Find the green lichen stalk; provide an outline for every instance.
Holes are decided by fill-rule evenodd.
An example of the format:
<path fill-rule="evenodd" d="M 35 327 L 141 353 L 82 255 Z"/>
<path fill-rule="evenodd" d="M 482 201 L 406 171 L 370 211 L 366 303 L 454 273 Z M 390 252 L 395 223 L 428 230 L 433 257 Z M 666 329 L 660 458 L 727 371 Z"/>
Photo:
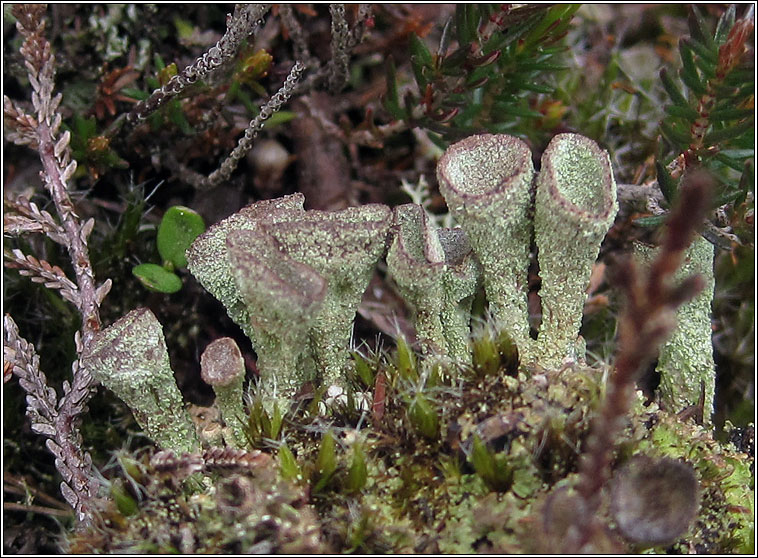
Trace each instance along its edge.
<path fill-rule="evenodd" d="M 469 137 L 449 147 L 439 162 L 437 172 L 440 190 L 447 202 L 450 211 L 466 233 L 473 249 L 482 264 L 485 290 L 493 316 L 502 324 L 522 351 L 530 345 L 527 306 L 527 277 L 531 224 L 528 217 L 530 190 L 534 172 L 530 150 L 524 142 L 512 136 L 484 134 Z"/>
<path fill-rule="evenodd" d="M 112 391 L 130 407 L 137 422 L 145 432 L 159 447 L 179 452 L 188 452 L 197 449 L 199 445 L 193 424 L 186 410 L 171 369 L 161 324 L 148 308 L 140 308 L 132 311 L 98 334 L 87 350 L 82 359 L 83 364 L 99 382 Z"/>
<path fill-rule="evenodd" d="M 309 330 L 324 301 L 326 290 L 326 281 L 308 265 L 299 262 L 281 252 L 276 241 L 261 230 L 232 231 L 226 238 L 230 265 L 239 292 L 243 300 L 256 343 L 256 351 L 264 399 L 272 403 L 279 399 L 286 399 L 293 396 L 301 385 L 315 376 L 313 364 L 308 365 L 307 351 Z"/>
<path fill-rule="evenodd" d="M 292 218 L 291 213 L 303 214 L 303 206 L 305 198 L 302 194 L 295 194 L 276 199 L 259 201 L 249 205 L 211 227 L 196 239 L 187 251 L 188 268 L 201 284 L 223 304 L 232 320 L 240 326 L 248 337 L 256 344 L 250 322 L 249 312 L 234 279 L 228 257 L 226 238 L 231 231 L 240 230 L 249 230 L 255 228 L 260 219 Z"/>
<path fill-rule="evenodd" d="M 597 258 L 601 244 L 617 213 L 616 186 L 611 169 L 609 156 L 593 141 L 577 134 L 559 134 L 553 138 L 543 155 L 541 170 L 538 176 L 535 206 L 535 233 L 542 286 L 540 292 L 542 307 L 542 319 L 537 346 L 537 358 L 543 367 L 558 367 L 565 358 L 575 360 L 584 358 L 584 348 L 579 336 L 586 293 L 593 265 Z"/>
<path fill-rule="evenodd" d="M 446 341 L 441 317 L 444 305 L 442 279 L 445 270 L 444 253 L 436 232 L 431 225 L 422 207 L 416 204 L 407 204 L 395 208 L 394 213 L 395 222 L 393 239 L 386 258 L 389 272 L 397 285 L 402 296 L 414 308 L 416 332 L 422 355 L 434 354 L 441 355 L 446 353 Z"/>
<path fill-rule="evenodd" d="M 311 267 L 327 280 L 327 290 L 322 304 L 314 319 L 310 333 L 310 341 L 315 361 L 321 372 L 323 385 L 345 385 L 353 321 L 362 297 L 372 275 L 376 264 L 386 251 L 387 236 L 391 222 L 391 213 L 388 207 L 376 203 L 335 212 L 317 211 L 307 211 L 296 221 L 265 224 L 265 229 L 279 244 L 282 252 L 297 261 Z"/>
<path fill-rule="evenodd" d="M 403 297 L 414 309 L 417 338 L 423 355 L 447 356 L 461 363 L 470 363 L 468 340 L 470 333 L 470 317 L 472 297 L 478 285 L 479 267 L 474 259 L 464 231 L 460 229 L 436 229 L 432 227 L 423 208 L 416 204 L 407 204 L 395 208 L 395 222 L 392 242 L 387 255 L 388 270 L 394 279 Z"/>
<path fill-rule="evenodd" d="M 228 444 L 240 448 L 246 447 L 247 443 L 243 429 L 246 416 L 243 405 L 243 385 L 245 377 L 245 369 L 244 360 L 236 343 L 233 339 L 226 337 L 215 340 L 208 345 L 201 356 L 201 376 L 204 381 L 212 386 L 216 397 L 215 404 L 227 426 L 228 431 L 227 440 Z"/>
<path fill-rule="evenodd" d="M 714 272 L 714 245 L 698 235 L 686 251 L 682 265 L 675 275 L 677 282 L 698 273 L 704 281 L 705 286 L 702 292 L 677 310 L 677 325 L 671 336 L 660 349 L 657 370 L 661 374 L 660 388 L 661 398 L 667 409 L 675 412 L 694 405 L 698 405 L 704 392 L 703 419 L 709 423 L 713 412 L 715 388 L 715 366 L 713 353 L 711 321 L 710 317 L 715 285 Z M 635 253 L 643 262 L 650 262 L 654 257 L 657 249 L 637 243 Z"/>
<path fill-rule="evenodd" d="M 442 277 L 444 302 L 442 312 L 442 321 L 448 354 L 455 361 L 467 364 L 471 363 L 470 334 L 471 312 L 474 296 L 480 284 L 481 276 L 481 267 L 472 250 L 465 232 L 458 228 L 444 228 L 437 231 L 445 257 L 446 268 Z"/>

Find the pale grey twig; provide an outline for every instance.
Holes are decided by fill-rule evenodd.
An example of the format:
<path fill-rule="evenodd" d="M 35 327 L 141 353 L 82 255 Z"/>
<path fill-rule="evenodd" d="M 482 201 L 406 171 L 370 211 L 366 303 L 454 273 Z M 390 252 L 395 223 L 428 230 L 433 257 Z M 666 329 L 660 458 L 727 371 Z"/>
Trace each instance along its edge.
<path fill-rule="evenodd" d="M 305 69 L 304 63 L 296 62 L 281 88 L 262 106 L 258 115 L 251 120 L 243 135 L 235 148 L 216 170 L 207 177 L 196 177 L 189 173 L 184 173 L 184 178 L 192 180 L 194 185 L 198 188 L 209 188 L 215 186 L 228 179 L 237 167 L 240 161 L 252 148 L 254 139 L 262 129 L 266 120 L 279 110 L 289 100 L 296 85 Z"/>
<path fill-rule="evenodd" d="M 132 124 L 142 120 L 159 108 L 167 101 L 175 97 L 185 89 L 232 59 L 236 55 L 242 41 L 253 34 L 270 8 L 269 4 L 236 4 L 234 13 L 227 15 L 227 30 L 218 42 L 194 62 L 172 78 L 163 86 L 152 93 L 149 98 L 137 104 L 127 117 L 128 122 Z"/>
<path fill-rule="evenodd" d="M 342 89 L 347 81 L 348 74 L 349 52 L 349 40 L 350 30 L 345 15 L 345 8 L 344 4 L 330 4 L 329 7 L 331 18 L 331 52 L 332 56 L 329 62 L 329 76 L 328 80 L 330 90 L 335 93 Z"/>
<path fill-rule="evenodd" d="M 279 7 L 279 15 L 287 29 L 289 36 L 293 43 L 294 56 L 296 60 L 300 60 L 308 67 L 316 67 L 319 61 L 313 58 L 308 46 L 304 31 L 295 15 L 291 4 L 281 4 Z"/>

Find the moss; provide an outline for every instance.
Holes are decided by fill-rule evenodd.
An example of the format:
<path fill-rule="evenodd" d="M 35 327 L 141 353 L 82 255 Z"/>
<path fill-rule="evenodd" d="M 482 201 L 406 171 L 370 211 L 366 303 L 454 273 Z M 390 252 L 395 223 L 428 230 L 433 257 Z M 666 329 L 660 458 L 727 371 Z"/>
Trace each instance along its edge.
<path fill-rule="evenodd" d="M 212 475 L 206 488 L 193 493 L 147 465 L 142 476 L 146 495 L 128 518 L 107 503 L 107 523 L 72 537 L 72 548 L 83 550 L 86 541 L 101 551 L 267 552 L 454 553 L 560 552 L 560 519 L 555 508 L 546 513 L 546 502 L 574 484 L 577 462 L 594 408 L 601 402 L 605 369 L 574 364 L 557 370 L 522 368 L 512 376 L 503 375 L 503 367 L 479 367 L 476 351 L 472 368 L 462 373 L 435 362 L 433 375 L 428 361 L 415 359 L 403 372 L 395 354 L 369 361 L 374 377 L 381 373 L 387 378 L 383 413 L 366 415 L 356 408 L 327 409 L 327 415 L 308 412 L 305 404 L 285 415 L 278 439 L 285 439 L 301 473 L 295 481 L 285 481 L 276 459 L 261 469 Z M 699 513 L 687 533 L 667 547 L 650 547 L 658 552 L 736 552 L 749 550 L 752 530 L 752 457 L 714 439 L 709 429 L 666 412 L 638 396 L 627 422 L 613 468 L 619 470 L 634 456 L 674 459 L 694 469 L 702 496 Z M 600 519 L 607 528 L 590 543 L 595 551 L 633 552 L 647 549 L 624 539 L 609 514 L 610 493 L 603 495 Z M 438 435 L 429 437 L 412 421 L 411 405 L 421 393 L 438 418 Z M 509 483 L 496 485 L 475 464 L 474 440 L 500 469 L 509 469 Z M 365 464 L 365 478 L 358 488 L 351 482 L 357 446 Z M 324 462 L 325 439 L 331 438 L 329 463 Z M 329 482 L 321 482 L 325 468 L 329 468 Z"/>

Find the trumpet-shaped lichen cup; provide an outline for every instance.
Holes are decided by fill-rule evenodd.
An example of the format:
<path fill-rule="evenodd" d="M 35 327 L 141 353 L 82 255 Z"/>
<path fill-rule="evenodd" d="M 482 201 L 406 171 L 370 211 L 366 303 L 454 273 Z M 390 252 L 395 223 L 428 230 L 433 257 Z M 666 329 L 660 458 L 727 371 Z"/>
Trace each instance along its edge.
<path fill-rule="evenodd" d="M 327 288 L 322 305 L 314 318 L 310 333 L 310 341 L 313 354 L 325 385 L 345 385 L 347 381 L 349 350 L 353 321 L 376 264 L 386 251 L 387 237 L 391 221 L 391 210 L 384 205 L 371 204 L 333 212 L 315 210 L 306 212 L 296 220 L 285 222 L 270 222 L 263 225 L 266 232 L 277 241 L 282 253 L 303 264 L 310 266 L 326 280 Z"/>
<path fill-rule="evenodd" d="M 249 317 L 249 323 L 257 343 L 255 347 L 261 379 L 261 388 L 266 400 L 274 401 L 293 397 L 304 382 L 314 379 L 315 371 L 312 363 L 308 363 L 308 336 L 315 317 L 320 310 L 325 298 L 327 285 L 323 277 L 311 267 L 283 253 L 277 242 L 261 228 L 254 230 L 233 231 L 227 237 L 228 252 L 233 276 Z"/>
<path fill-rule="evenodd" d="M 232 320 L 239 325 L 255 345 L 256 341 L 250 327 L 250 317 L 246 305 L 235 282 L 229 261 L 226 237 L 230 232 L 238 230 L 249 230 L 257 227 L 260 220 L 264 218 L 270 220 L 294 218 L 292 214 L 304 214 L 303 204 L 305 199 L 302 194 L 294 194 L 275 199 L 259 201 L 249 205 L 211 227 L 197 238 L 187 251 L 188 268 L 202 286 L 223 304 Z"/>
<path fill-rule="evenodd" d="M 527 279 L 531 225 L 529 217 L 530 192 L 534 171 L 531 152 L 525 143 L 513 136 L 484 134 L 471 136 L 449 147 L 438 163 L 437 172 L 440 191 L 446 199 L 449 210 L 466 233 L 469 241 L 482 266 L 484 286 L 492 315 L 506 330 L 521 351 L 530 346 L 527 306 Z"/>
<path fill-rule="evenodd" d="M 148 308 L 140 308 L 132 311 L 107 328 L 98 333 L 82 357 L 83 364 L 98 381 L 112 391 L 130 407 L 137 422 L 149 437 L 161 448 L 181 452 L 190 452 L 200 447 L 193 423 L 185 408 L 171 368 L 161 325 L 153 313 Z"/>
<path fill-rule="evenodd" d="M 541 169 L 538 176 L 535 206 L 535 241 L 537 246 L 541 283 L 540 295 L 542 308 L 542 320 L 538 337 L 536 356 L 542 366 L 559 366 L 564 359 L 584 359 L 584 349 L 579 334 L 590 275 L 604 238 L 613 223 L 618 210 L 616 187 L 608 154 L 593 141 L 580 135 L 567 133 L 555 136 L 543 154 Z"/>

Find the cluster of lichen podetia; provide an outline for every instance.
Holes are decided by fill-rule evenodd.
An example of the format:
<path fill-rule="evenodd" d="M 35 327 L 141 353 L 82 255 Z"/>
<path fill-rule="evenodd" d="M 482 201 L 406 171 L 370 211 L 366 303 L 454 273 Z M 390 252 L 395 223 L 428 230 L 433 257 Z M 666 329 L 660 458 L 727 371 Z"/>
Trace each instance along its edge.
<path fill-rule="evenodd" d="M 302 194 L 254 203 L 208 229 L 186 252 L 190 271 L 223 305 L 252 341 L 259 361 L 260 391 L 265 403 L 288 402 L 305 382 L 345 387 L 351 374 L 349 351 L 353 319 L 377 262 L 386 255 L 387 271 L 413 310 L 421 353 L 429 358 L 442 358 L 466 367 L 471 361 L 469 342 L 472 299 L 482 281 L 492 316 L 518 347 L 521 363 L 549 369 L 584 358 L 583 341 L 579 335 L 586 288 L 602 241 L 617 212 L 616 189 L 608 155 L 593 140 L 574 134 L 558 134 L 547 147 L 536 178 L 530 150 L 520 139 L 505 135 L 475 135 L 448 148 L 438 165 L 439 187 L 460 228 L 435 229 L 420 205 L 408 204 L 391 209 L 379 203 L 337 211 L 304 211 Z M 161 447 L 180 450 L 198 446 L 188 419 L 174 403 L 181 400 L 168 364 L 157 318 L 140 308 L 104 331 L 85 360 L 96 378 L 123 398 L 133 409 L 138 421 Z M 537 245 L 541 284 L 542 321 L 536 341 L 528 336 L 527 277 L 531 236 Z M 241 378 L 233 383 L 237 396 L 215 385 L 218 401 L 242 400 Z M 238 427 L 227 443 L 245 445 Z M 241 419 L 222 409 L 228 424 Z M 692 374 L 675 378 L 678 383 L 692 382 Z M 536 186 L 532 221 L 532 189 Z M 132 355 L 143 355 L 137 366 Z M 235 403 L 235 415 L 245 412 Z M 244 375 L 244 369 L 237 369 L 235 378 Z M 710 331 L 697 333 L 710 339 Z"/>
<path fill-rule="evenodd" d="M 544 540 L 531 540 L 529 526 L 549 495 L 571 484 L 576 452 L 601 392 L 602 372 L 581 365 L 583 350 L 579 329 L 589 271 L 617 208 L 608 156 L 588 139 L 573 135 L 557 136 L 546 151 L 536 180 L 528 148 L 514 137 L 475 136 L 451 147 L 439 164 L 439 186 L 461 228 L 437 229 L 419 205 L 410 204 L 393 208 L 375 205 L 338 212 L 305 211 L 300 194 L 252 204 L 209 229 L 188 251 L 189 268 L 254 342 L 261 376 L 259 390 L 266 403 L 286 403 L 306 380 L 345 386 L 355 374 L 378 395 L 383 375 L 387 393 L 384 412 L 373 408 L 371 433 L 351 429 L 338 443 L 330 432 L 314 443 L 312 428 L 290 428 L 279 450 L 280 478 L 294 480 L 291 486 L 270 481 L 271 470 L 223 475 L 208 492 L 191 497 L 179 490 L 173 497 L 191 504 L 168 507 L 160 493 L 164 472 L 145 470 L 146 493 L 159 491 L 139 507 L 139 521 L 116 520 L 114 540 L 133 541 L 135 531 L 161 533 L 184 529 L 194 534 L 179 545 L 167 539 L 153 550 L 218 551 L 238 549 L 321 552 L 333 550 L 324 537 L 330 528 L 347 530 L 338 536 L 347 549 L 450 552 L 533 550 L 537 552 L 559 549 L 566 518 L 544 516 L 536 528 Z M 674 501 L 658 498 L 654 518 L 648 512 L 649 501 L 627 501 L 650 486 L 635 484 L 647 465 L 629 459 L 632 452 L 691 461 L 702 484 L 718 489 L 703 496 L 703 518 L 692 540 L 713 540 L 708 533 L 721 533 L 739 513 L 707 515 L 743 500 L 746 465 L 719 447 L 706 430 L 636 403 L 624 460 L 636 465 L 623 477 L 614 518 L 626 540 L 650 546 L 676 537 L 695 512 L 675 498 L 694 492 L 673 490 L 682 479 L 659 481 Z M 171 373 L 159 322 L 149 310 L 139 308 L 103 332 L 85 359 L 89 369 L 133 408 L 137 421 L 158 445 L 193 463 L 205 436 L 196 435 Z M 418 362 L 401 341 L 394 364 L 371 363 L 368 377 L 353 373 L 349 349 L 351 323 L 374 267 L 383 256 L 396 288 L 413 309 L 423 361 Z M 267 412 L 259 401 L 249 411 L 248 425 L 242 402 L 244 363 L 233 340 L 225 338 L 212 342 L 201 356 L 201 376 L 216 392 L 216 404 L 227 427 L 222 438 L 231 447 L 260 447 L 263 438 L 280 439 L 282 407 L 274 405 L 258 440 L 250 438 L 251 423 Z M 537 340 L 528 337 L 526 308 L 526 278 L 532 234 L 539 250 L 543 320 Z M 471 334 L 471 299 L 482 284 L 500 332 L 488 328 Z M 739 479 L 713 481 L 724 458 L 740 471 Z M 515 339 L 523 367 L 515 371 L 507 346 Z M 661 518 L 667 514 L 684 526 L 661 530 Z M 296 509 L 306 499 L 317 506 L 322 528 L 310 508 Z M 670 462 L 655 460 L 652 467 L 674 468 Z M 311 497 L 298 493 L 307 483 Z M 424 533 L 438 533 L 436 543 Z M 506 449 L 494 448 L 506 438 Z"/>

